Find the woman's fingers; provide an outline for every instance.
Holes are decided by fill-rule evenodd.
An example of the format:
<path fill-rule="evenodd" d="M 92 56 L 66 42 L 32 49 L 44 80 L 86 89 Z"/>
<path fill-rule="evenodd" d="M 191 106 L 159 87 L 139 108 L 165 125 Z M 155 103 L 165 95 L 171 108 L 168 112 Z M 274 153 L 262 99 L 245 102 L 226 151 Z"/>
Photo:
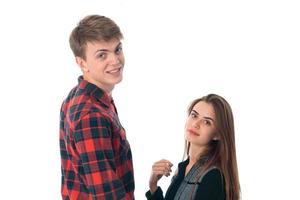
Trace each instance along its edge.
<path fill-rule="evenodd" d="M 156 174 L 161 175 L 165 175 L 172 172 L 171 168 L 169 167 L 153 167 L 152 170 L 153 173 Z"/>
<path fill-rule="evenodd" d="M 171 168 L 173 165 L 170 161 L 166 160 L 163 159 L 163 160 L 158 161 L 153 164 L 152 169 L 152 173 L 158 175 L 162 175 L 169 176 L 172 171 Z"/>
<path fill-rule="evenodd" d="M 152 166 L 152 171 L 149 182 L 149 185 L 151 193 L 153 193 L 157 188 L 157 183 L 163 175 L 167 176 L 168 177 L 172 171 L 171 168 L 173 165 L 170 161 L 163 159 L 162 160 L 155 162 Z"/>
<path fill-rule="evenodd" d="M 158 166 L 163 167 L 172 167 L 173 165 L 170 161 L 166 160 L 162 160 L 155 162 L 152 167 L 157 167 L 155 166 L 160 167 Z"/>

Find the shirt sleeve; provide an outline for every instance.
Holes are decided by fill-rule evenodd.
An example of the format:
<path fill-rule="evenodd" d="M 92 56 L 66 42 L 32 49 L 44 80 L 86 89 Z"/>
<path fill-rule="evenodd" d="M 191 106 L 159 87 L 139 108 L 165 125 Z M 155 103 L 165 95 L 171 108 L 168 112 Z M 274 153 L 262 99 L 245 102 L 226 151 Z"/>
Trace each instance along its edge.
<path fill-rule="evenodd" d="M 79 172 L 79 174 L 83 174 L 83 178 L 88 188 L 89 192 L 93 195 L 93 199 L 123 199 L 126 193 L 122 182 L 116 174 L 116 166 L 114 156 L 114 152 L 111 137 L 112 139 L 111 122 L 107 119 L 97 112 L 87 113 L 84 117 L 83 116 L 76 125 L 74 133 L 74 141 L 76 150 L 79 155 L 81 163 L 78 164 L 82 166 L 80 169 L 84 172 Z"/>
<path fill-rule="evenodd" d="M 196 193 L 195 199 L 200 199 L 219 200 L 225 200 L 225 187 L 224 183 L 223 178 L 219 169 L 215 168 L 207 172 L 202 179 L 202 180 L 199 185 L 197 190 Z"/>

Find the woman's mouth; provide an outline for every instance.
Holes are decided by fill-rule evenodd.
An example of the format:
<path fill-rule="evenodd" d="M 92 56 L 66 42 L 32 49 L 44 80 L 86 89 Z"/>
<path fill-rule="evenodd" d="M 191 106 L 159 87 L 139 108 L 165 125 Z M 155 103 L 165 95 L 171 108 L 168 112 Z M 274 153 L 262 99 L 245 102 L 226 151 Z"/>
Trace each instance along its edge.
<path fill-rule="evenodd" d="M 191 129 L 189 129 L 187 130 L 189 134 L 197 136 L 200 136 L 200 134 L 198 134 L 195 130 Z"/>

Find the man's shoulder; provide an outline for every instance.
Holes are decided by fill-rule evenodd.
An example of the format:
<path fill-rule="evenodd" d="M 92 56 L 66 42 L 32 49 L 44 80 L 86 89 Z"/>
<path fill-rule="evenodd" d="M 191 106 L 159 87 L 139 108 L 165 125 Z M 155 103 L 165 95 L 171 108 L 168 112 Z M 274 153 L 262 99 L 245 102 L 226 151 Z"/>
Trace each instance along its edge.
<path fill-rule="evenodd" d="M 103 112 L 103 110 L 100 104 L 98 103 L 84 90 L 77 87 L 74 87 L 69 93 L 69 94 L 63 103 L 62 108 L 62 110 L 68 118 L 69 118 L 70 122 L 75 122 L 79 120 L 85 116 L 91 113 L 97 113 L 101 115 Z"/>

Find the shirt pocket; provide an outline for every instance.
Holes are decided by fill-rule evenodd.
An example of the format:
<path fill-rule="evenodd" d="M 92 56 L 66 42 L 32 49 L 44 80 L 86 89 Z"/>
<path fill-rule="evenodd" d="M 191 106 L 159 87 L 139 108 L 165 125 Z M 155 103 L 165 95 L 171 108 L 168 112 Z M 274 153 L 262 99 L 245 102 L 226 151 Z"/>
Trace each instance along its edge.
<path fill-rule="evenodd" d="M 122 126 L 117 116 L 114 116 L 113 119 L 112 127 L 113 129 L 113 133 L 116 137 L 118 134 L 121 138 L 121 140 L 126 140 L 126 135 L 125 130 Z"/>

